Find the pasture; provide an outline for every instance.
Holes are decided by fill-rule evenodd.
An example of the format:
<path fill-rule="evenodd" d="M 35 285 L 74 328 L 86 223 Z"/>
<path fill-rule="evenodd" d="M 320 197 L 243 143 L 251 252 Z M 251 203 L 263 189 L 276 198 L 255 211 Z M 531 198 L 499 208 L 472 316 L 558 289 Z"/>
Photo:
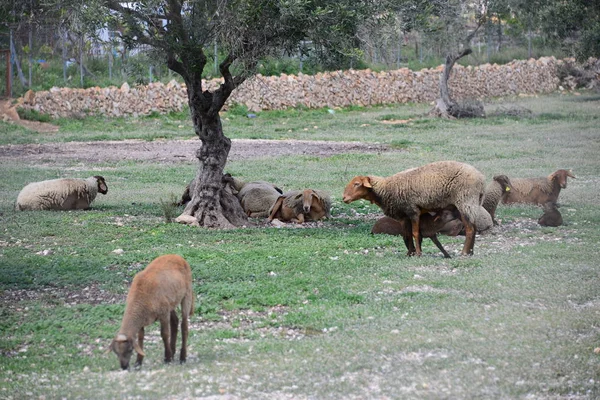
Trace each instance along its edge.
<path fill-rule="evenodd" d="M 198 145 L 186 114 L 110 120 L 99 117 L 57 121 L 59 132 L 38 133 L 0 121 L 0 399 L 45 398 L 293 399 L 480 398 L 591 399 L 600 397 L 600 96 L 593 93 L 498 99 L 486 104 L 488 118 L 456 121 L 426 118 L 427 105 L 405 105 L 337 110 L 290 110 L 258 113 L 257 118 L 247 118 L 245 110 L 236 108 L 222 115 L 225 134 L 235 140 L 226 171 L 244 180 L 268 180 L 288 190 L 309 187 L 328 190 L 333 196 L 332 219 L 299 227 L 274 228 L 254 219 L 255 226 L 218 232 L 165 222 L 165 203 L 179 196 L 198 168 L 193 156 Z M 502 223 L 490 234 L 477 237 L 473 257 L 458 257 L 464 237 L 439 237 L 453 258 L 445 260 L 431 241 L 425 239 L 423 257 L 407 257 L 402 238 L 370 234 L 371 225 L 381 214 L 378 208 L 363 201 L 345 205 L 340 199 L 345 184 L 355 175 L 370 174 L 383 176 L 438 160 L 456 160 L 474 165 L 490 180 L 495 173 L 518 177 L 546 176 L 560 168 L 571 169 L 576 176 L 558 198 L 565 225 L 547 229 L 536 224 L 542 210 L 531 205 L 499 206 L 496 216 Z M 139 371 L 122 372 L 114 355 L 104 353 L 120 326 L 128 285 L 135 274 L 160 254 L 180 253 L 192 266 L 196 306 L 191 322 L 187 364 L 164 365 L 158 322 L 146 330 L 144 367 Z M 29 182 L 60 177 L 85 177 L 102 174 L 109 187 L 108 195 L 99 195 L 88 212 L 15 212 L 13 206 L 19 190 Z M 531 110 L 531 115 L 511 116 L 502 113 L 512 107 Z M 293 140 L 320 141 L 323 145 L 307 147 Z M 335 146 L 339 142 L 362 142 L 361 146 Z M 284 140 L 276 146 L 259 139 Z M 128 146 L 121 154 L 117 141 Z"/>

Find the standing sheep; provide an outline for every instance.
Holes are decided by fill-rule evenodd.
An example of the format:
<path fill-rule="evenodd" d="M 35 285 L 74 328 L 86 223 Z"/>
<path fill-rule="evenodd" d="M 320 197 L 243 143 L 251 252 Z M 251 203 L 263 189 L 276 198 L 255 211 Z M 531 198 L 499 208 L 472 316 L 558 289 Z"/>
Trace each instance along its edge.
<path fill-rule="evenodd" d="M 569 170 L 560 169 L 544 178 L 511 178 L 512 189 L 507 196 L 503 198 L 503 204 L 522 203 L 527 203 L 539 205 L 541 206 L 548 202 L 555 203 L 557 202 L 559 194 L 562 189 L 567 187 L 567 177 L 576 178 Z"/>
<path fill-rule="evenodd" d="M 454 205 L 460 213 L 466 232 L 466 237 L 462 252 L 463 256 L 473 254 L 476 227 L 475 223 L 477 211 L 483 200 L 485 181 L 483 174 L 470 165 L 454 161 L 442 161 L 429 164 L 424 166 L 407 170 L 386 178 L 375 176 L 356 176 L 349 182 L 344 191 L 343 200 L 347 204 L 360 199 L 365 199 L 376 204 L 383 210 L 384 214 L 395 219 L 410 219 L 412 235 L 415 243 L 415 254 L 419 256 L 422 254 L 420 243 L 421 236 L 419 223 L 421 215 L 429 211 L 439 210 Z"/>
<path fill-rule="evenodd" d="M 285 193 L 278 198 L 269 211 L 269 222 L 274 219 L 278 219 L 282 221 L 290 221 L 298 223 L 302 223 L 306 220 L 316 221 L 324 217 L 330 218 L 331 200 L 329 194 L 320 190 L 306 189 L 301 191 L 297 190 Z"/>
<path fill-rule="evenodd" d="M 64 210 L 89 209 L 91 204 L 96 197 L 97 193 L 106 194 L 108 190 L 105 180 L 102 176 L 94 176 L 86 179 L 66 178 L 34 182 L 27 185 L 22 189 L 17 198 L 16 205 L 16 210 Z"/>
<path fill-rule="evenodd" d="M 544 212 L 542 216 L 538 220 L 539 225 L 544 226 L 556 227 L 563 224 L 563 219 L 561 213 L 558 211 L 556 203 L 548 202 L 544 204 Z"/>
<path fill-rule="evenodd" d="M 443 210 L 434 216 L 429 213 L 422 214 L 420 218 L 420 229 L 421 237 L 430 238 L 433 242 L 443 254 L 445 258 L 451 258 L 437 238 L 437 233 L 445 226 L 452 221 L 457 221 L 456 217 L 452 211 L 448 210 Z M 407 255 L 413 255 L 416 250 L 412 246 L 412 234 L 409 219 L 398 220 L 385 216 L 376 221 L 371 230 L 371 234 L 385 234 L 402 236 L 408 251 Z"/>
<path fill-rule="evenodd" d="M 498 225 L 498 224 L 495 218 L 495 212 L 499 202 L 507 196 L 511 189 L 511 183 L 509 178 L 505 175 L 495 175 L 491 183 L 487 185 L 483 202 L 483 207 L 490 215 L 492 219 L 493 225 Z"/>
<path fill-rule="evenodd" d="M 174 308 L 181 304 L 181 327 L 182 343 L 180 355 L 180 362 L 185 362 L 187 353 L 188 319 L 194 308 L 194 295 L 192 287 L 192 275 L 190 265 L 179 255 L 170 254 L 159 256 L 154 260 L 142 271 L 136 274 L 134 278 L 126 300 L 126 306 L 121 326 L 115 338 L 111 343 L 109 348 L 118 356 L 121 368 L 125 370 L 129 368 L 129 362 L 134 349 L 137 353 L 135 367 L 140 367 L 145 356 L 143 350 L 144 328 L 158 320 L 161 326 L 161 335 L 165 349 L 164 361 L 168 363 L 172 361 L 176 350 L 176 342 L 178 326 L 178 318 Z"/>

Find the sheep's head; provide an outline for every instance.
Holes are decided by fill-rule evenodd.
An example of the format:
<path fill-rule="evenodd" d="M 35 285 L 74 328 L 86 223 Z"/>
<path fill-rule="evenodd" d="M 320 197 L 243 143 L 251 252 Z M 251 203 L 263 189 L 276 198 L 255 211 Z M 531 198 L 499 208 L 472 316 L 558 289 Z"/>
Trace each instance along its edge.
<path fill-rule="evenodd" d="M 302 193 L 297 195 L 297 197 L 298 201 L 302 196 L 303 206 L 303 210 L 305 213 L 309 213 L 311 209 L 314 200 L 315 201 L 319 202 L 319 198 L 315 191 L 311 189 L 305 189 Z"/>
<path fill-rule="evenodd" d="M 356 176 L 349 182 L 345 188 L 343 195 L 343 201 L 347 204 L 360 199 L 364 199 L 368 200 L 373 203 L 375 201 L 375 197 L 372 190 L 372 185 L 370 177 L 366 176 Z"/>
<path fill-rule="evenodd" d="M 129 362 L 134 350 L 143 357 L 145 356 L 137 341 L 132 337 L 128 338 L 125 334 L 118 334 L 116 338 L 112 342 L 109 348 L 111 350 L 118 356 L 121 368 L 126 371 L 129 367 Z"/>
<path fill-rule="evenodd" d="M 497 175 L 493 177 L 494 181 L 498 182 L 501 186 L 503 192 L 508 192 L 512 189 L 512 185 L 509 178 L 505 175 Z"/>
<path fill-rule="evenodd" d="M 575 179 L 577 178 L 572 174 L 573 173 L 569 170 L 560 169 L 550 175 L 549 179 L 552 181 L 556 181 L 559 185 L 563 189 L 567 187 L 567 177 L 569 177 Z"/>
<path fill-rule="evenodd" d="M 100 176 L 94 176 L 95 180 L 96 179 L 98 187 L 98 192 L 102 194 L 106 194 L 108 192 L 108 188 L 106 183 L 104 177 Z"/>

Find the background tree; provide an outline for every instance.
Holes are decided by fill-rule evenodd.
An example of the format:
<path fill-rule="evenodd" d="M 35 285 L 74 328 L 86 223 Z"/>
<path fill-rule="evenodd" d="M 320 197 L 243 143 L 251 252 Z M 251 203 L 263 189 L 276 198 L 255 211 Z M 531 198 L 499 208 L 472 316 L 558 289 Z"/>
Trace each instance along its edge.
<path fill-rule="evenodd" d="M 444 68 L 440 76 L 440 95 L 431 114 L 445 117 L 458 117 L 481 116 L 483 112 L 483 107 L 476 103 L 468 103 L 460 104 L 451 98 L 448 84 L 453 66 L 460 59 L 472 53 L 470 42 L 482 25 L 486 22 L 489 8 L 488 0 L 477 0 L 473 1 L 459 0 L 438 0 L 430 1 L 414 0 L 408 4 L 411 11 L 410 16 L 411 25 L 432 37 L 446 53 Z M 400 10 L 406 9 L 407 5 L 405 2 Z"/>
<path fill-rule="evenodd" d="M 129 47 L 145 45 L 155 50 L 171 70 L 181 75 L 186 84 L 189 108 L 195 131 L 201 142 L 197 155 L 199 167 L 191 193 L 192 198 L 183 213 L 194 217 L 202 227 L 230 227 L 241 223 L 227 205 L 227 194 L 223 189 L 223 172 L 231 145 L 231 140 L 224 135 L 219 114 L 232 92 L 250 76 L 261 58 L 284 51 L 296 52 L 301 41 L 311 40 L 319 56 L 328 59 L 351 59 L 357 55 L 357 39 L 355 33 L 360 22 L 368 18 L 375 8 L 369 1 L 341 0 L 287 0 L 283 1 L 263 0 L 220 0 L 216 1 L 152 0 L 141 2 L 123 2 L 116 0 L 96 0 L 86 2 L 75 15 L 84 20 L 107 16 L 106 23 L 121 27 L 122 38 Z M 227 54 L 219 64 L 219 71 L 224 81 L 216 90 L 210 91 L 203 86 L 202 78 L 214 42 L 219 43 L 219 48 Z M 65 0 L 61 6 L 77 7 L 77 2 Z"/>

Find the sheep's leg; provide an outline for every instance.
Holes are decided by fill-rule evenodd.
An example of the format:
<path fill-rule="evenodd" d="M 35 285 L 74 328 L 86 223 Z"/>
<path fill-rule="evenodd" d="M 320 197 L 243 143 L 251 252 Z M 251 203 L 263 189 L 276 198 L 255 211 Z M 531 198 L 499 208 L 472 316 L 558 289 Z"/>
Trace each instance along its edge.
<path fill-rule="evenodd" d="M 473 252 L 475 241 L 476 226 L 465 218 L 465 217 L 461 215 L 461 219 L 463 223 L 465 230 L 465 235 L 466 237 L 461 255 L 473 255 Z"/>
<path fill-rule="evenodd" d="M 414 243 L 412 239 L 412 235 L 408 235 L 410 236 L 403 236 L 403 238 L 405 245 L 407 249 L 407 256 L 412 256 L 415 254 L 415 250 Z"/>
<path fill-rule="evenodd" d="M 172 310 L 170 316 L 170 327 L 171 331 L 170 340 L 170 345 L 172 357 L 174 357 L 176 353 L 176 345 L 177 337 L 178 325 L 179 321 L 176 313 L 175 310 Z"/>
<path fill-rule="evenodd" d="M 274 219 L 275 219 L 282 206 L 283 202 L 285 198 L 284 196 L 280 196 L 276 201 L 272 207 L 272 209 L 271 213 L 268 218 L 268 222 L 270 222 Z"/>
<path fill-rule="evenodd" d="M 417 215 L 416 218 L 412 218 L 411 220 L 412 234 L 415 244 L 415 255 L 420 256 L 422 255 L 421 243 L 420 224 L 420 215 Z"/>
<path fill-rule="evenodd" d="M 165 351 L 164 354 L 164 363 L 168 363 L 172 361 L 172 355 L 170 343 L 170 313 L 165 314 L 160 317 L 161 334 Z"/>
<path fill-rule="evenodd" d="M 438 248 L 443 254 L 445 258 L 451 258 L 451 257 L 447 252 L 439 241 L 436 234 L 430 237 L 430 238 Z"/>
<path fill-rule="evenodd" d="M 182 342 L 181 348 L 180 355 L 180 363 L 185 363 L 187 356 L 187 350 L 188 328 L 188 322 L 189 314 L 183 311 L 183 304 L 182 309 L 181 332 Z"/>
<path fill-rule="evenodd" d="M 138 332 L 138 336 L 137 338 L 139 346 L 139 348 L 143 351 L 144 331 L 144 327 L 142 327 Z M 139 353 L 137 353 L 136 361 L 134 365 L 135 369 L 141 367 L 143 360 L 144 356 Z"/>

